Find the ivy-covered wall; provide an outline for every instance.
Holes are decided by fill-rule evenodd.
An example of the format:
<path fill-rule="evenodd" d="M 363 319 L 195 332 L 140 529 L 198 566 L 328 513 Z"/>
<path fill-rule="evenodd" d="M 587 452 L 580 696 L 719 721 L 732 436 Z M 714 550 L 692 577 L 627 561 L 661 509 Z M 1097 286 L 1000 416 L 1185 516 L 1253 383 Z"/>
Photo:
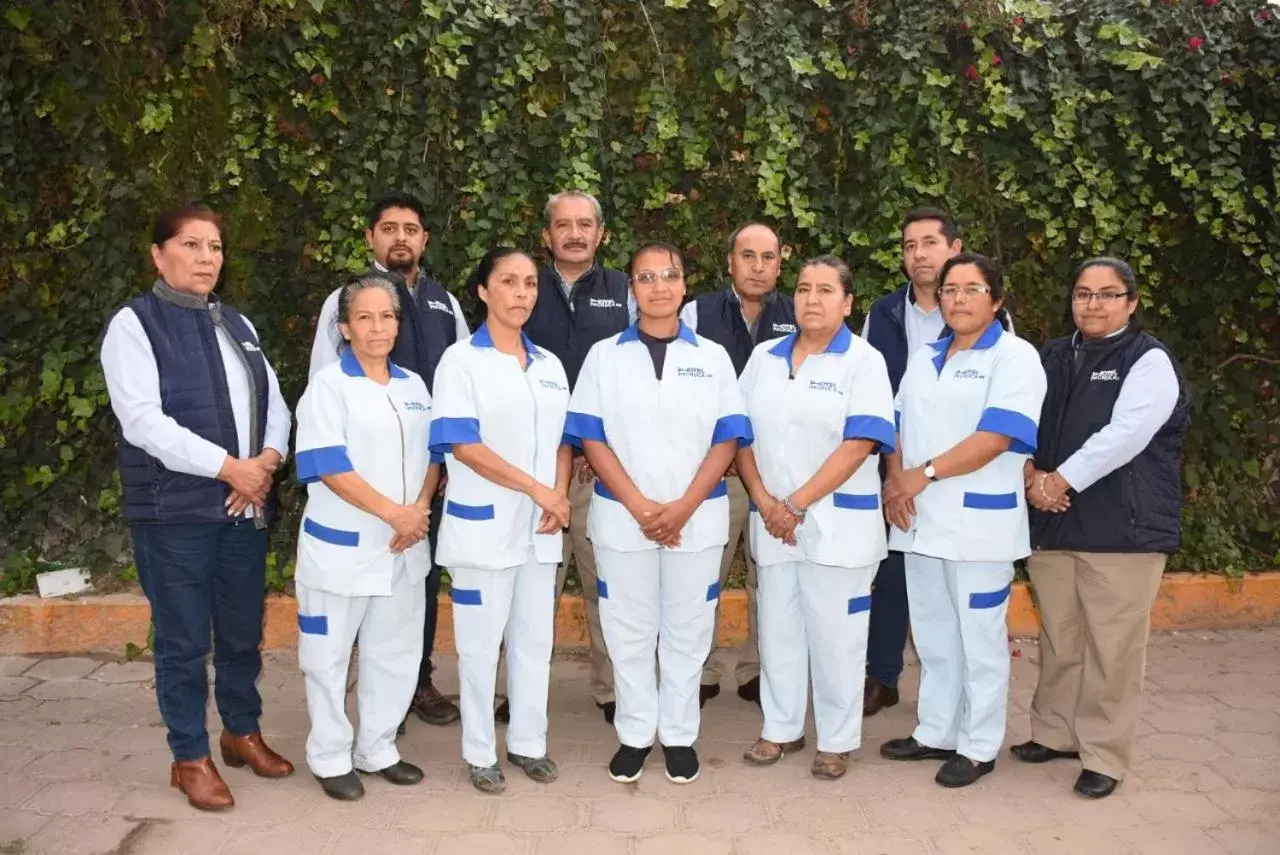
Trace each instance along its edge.
<path fill-rule="evenodd" d="M 1179 355 L 1197 395 L 1186 464 L 1185 548 L 1176 567 L 1231 571 L 1276 566 L 1280 552 L 1276 503 L 1280 361 L 1280 7 L 1269 0 L 443 0 L 8 0 L 0 27 L 0 547 L 7 555 L 5 590 L 23 587 L 39 560 L 118 562 L 124 547 L 113 461 L 114 428 L 95 354 L 110 309 L 150 284 L 146 232 L 152 214 L 175 201 L 205 200 L 227 218 L 229 254 L 221 292 L 254 319 L 291 402 L 301 394 L 315 315 L 342 272 L 366 266 L 363 213 L 370 198 L 393 186 L 423 195 L 431 211 L 430 268 L 447 283 L 460 283 L 469 263 L 497 241 L 535 247 L 546 194 L 570 186 L 597 191 L 612 234 L 603 254 L 617 264 L 638 238 L 668 236 L 689 249 L 694 290 L 721 284 L 725 235 L 747 218 L 775 221 L 791 249 L 787 288 L 800 257 L 833 250 L 855 269 L 859 311 L 898 282 L 896 224 L 904 210 L 937 202 L 958 214 L 967 246 L 998 256 L 1009 272 L 1019 333 L 1035 342 L 1064 332 L 1068 272 L 1080 258 L 1105 251 L 1132 259 L 1143 281 L 1149 324 Z M 276 529 L 275 582 L 287 573 L 301 492 L 286 487 L 286 521 Z"/>

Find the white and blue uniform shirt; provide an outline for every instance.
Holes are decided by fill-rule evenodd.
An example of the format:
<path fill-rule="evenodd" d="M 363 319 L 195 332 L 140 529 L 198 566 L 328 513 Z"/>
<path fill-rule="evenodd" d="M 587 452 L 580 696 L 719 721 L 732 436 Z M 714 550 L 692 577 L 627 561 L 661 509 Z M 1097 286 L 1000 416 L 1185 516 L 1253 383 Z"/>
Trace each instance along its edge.
<path fill-rule="evenodd" d="M 486 479 L 453 456 L 453 446 L 481 442 L 501 458 L 548 486 L 555 486 L 558 449 L 562 444 L 570 391 L 563 365 L 554 355 L 521 336 L 528 358 L 525 371 L 517 359 L 496 349 L 487 325 L 481 325 L 473 335 L 447 348 L 437 369 L 430 449 L 445 456 L 449 476 L 435 561 L 443 566 L 493 570 L 513 568 L 525 564 L 532 546 L 538 563 L 558 563 L 563 560 L 563 533 L 535 534 L 543 513 L 530 497 Z"/>
<path fill-rule="evenodd" d="M 594 345 L 587 356 L 572 397 L 566 432 L 577 441 L 592 440 L 607 443 L 643 497 L 663 504 L 683 497 L 711 448 L 720 442 L 749 439 L 750 431 L 732 362 L 723 347 L 696 334 L 681 322 L 678 335 L 666 348 L 661 381 L 656 378 L 652 358 L 635 325 Z M 622 553 L 659 548 L 645 536 L 626 508 L 597 480 L 588 516 L 588 537 L 599 547 Z M 679 552 L 697 552 L 724 545 L 728 540 L 729 508 L 726 485 L 721 480 L 684 526 Z"/>
<path fill-rule="evenodd" d="M 349 597 L 390 596 L 397 555 L 390 551 L 394 529 L 381 519 L 346 502 L 319 480 L 324 476 L 355 472 L 380 494 L 399 504 L 411 504 L 419 498 L 431 460 L 428 445 L 432 401 L 421 377 L 390 363 L 391 382 L 384 386 L 369 379 L 349 347 L 333 362 L 314 374 L 297 408 L 296 476 L 309 487 L 298 545 L 296 579 L 311 589 Z M 424 578 L 431 568 L 429 549 L 424 540 L 402 552 L 411 585 Z"/>
<path fill-rule="evenodd" d="M 977 431 L 998 433 L 1013 439 L 1009 449 L 975 472 L 930 483 L 914 501 L 917 512 L 911 532 L 891 530 L 890 548 L 953 561 L 991 562 L 1016 560 L 1030 554 L 1023 472 L 1026 457 L 1036 449 L 1038 422 L 1046 389 L 1046 377 L 1035 347 L 1002 329 L 998 321 L 991 324 L 971 349 L 959 351 L 948 361 L 945 356 L 954 338 L 953 334 L 923 347 L 911 356 L 898 393 L 896 404 L 903 468 L 914 468 L 943 454 Z"/>
<path fill-rule="evenodd" d="M 843 485 L 811 506 L 796 531 L 797 546 L 792 547 L 768 533 L 758 512 L 751 515 L 750 535 L 754 559 L 761 566 L 798 561 L 831 566 L 860 567 L 879 563 L 887 554 L 885 528 L 881 510 L 880 451 L 893 452 L 896 442 L 893 396 L 884 359 L 874 348 L 842 325 L 825 352 L 808 356 L 792 377 L 791 359 L 798 334 L 756 346 L 740 380 L 754 439 L 753 452 L 766 491 L 781 500 L 809 481 L 845 440 L 868 439 L 879 445 Z"/>

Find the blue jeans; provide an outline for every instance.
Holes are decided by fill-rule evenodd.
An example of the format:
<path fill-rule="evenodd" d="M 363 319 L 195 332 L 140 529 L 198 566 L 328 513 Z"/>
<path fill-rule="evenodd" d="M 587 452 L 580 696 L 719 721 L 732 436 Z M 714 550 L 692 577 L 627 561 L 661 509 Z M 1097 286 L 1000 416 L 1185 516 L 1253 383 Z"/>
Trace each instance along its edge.
<path fill-rule="evenodd" d="M 438 611 L 438 597 L 441 581 L 441 568 L 434 563 L 434 559 L 443 509 L 443 493 L 438 493 L 431 505 L 431 514 L 429 522 L 428 539 L 433 564 L 425 583 L 426 608 L 423 626 L 423 645 L 418 680 L 418 688 L 423 688 L 431 683 L 433 667 L 431 661 L 435 637 Z"/>
<path fill-rule="evenodd" d="M 873 584 L 867 654 L 867 674 L 876 678 L 889 687 L 896 687 L 903 668 L 903 656 L 909 628 L 909 614 L 903 553 L 890 551 L 887 558 L 881 562 Z"/>
<path fill-rule="evenodd" d="M 168 730 L 168 744 L 176 761 L 197 759 L 211 753 L 205 719 L 208 694 L 206 659 L 212 647 L 215 670 L 214 699 L 224 728 L 237 736 L 256 732 L 263 704 L 255 683 L 260 675 L 267 531 L 255 529 L 251 521 L 231 523 L 136 525 L 130 527 L 139 580 L 152 609 L 156 690 L 161 715 Z"/>

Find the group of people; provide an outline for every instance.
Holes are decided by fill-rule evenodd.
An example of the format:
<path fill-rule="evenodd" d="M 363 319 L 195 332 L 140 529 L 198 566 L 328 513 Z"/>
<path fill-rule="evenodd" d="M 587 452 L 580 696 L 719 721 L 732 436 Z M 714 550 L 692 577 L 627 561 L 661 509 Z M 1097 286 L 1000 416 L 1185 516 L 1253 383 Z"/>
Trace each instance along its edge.
<path fill-rule="evenodd" d="M 835 255 L 800 263 L 792 295 L 779 291 L 782 243 L 773 228 L 752 222 L 730 236 L 726 261 L 730 286 L 686 300 L 685 259 L 675 245 L 643 243 L 622 272 L 596 263 L 605 217 L 595 197 L 571 190 L 550 197 L 543 234 L 550 266 L 513 247 L 490 250 L 466 282 L 481 310 L 472 333 L 457 299 L 420 266 L 430 233 L 420 201 L 394 193 L 373 204 L 367 234 L 375 268 L 331 293 L 321 309 L 307 388 L 298 404 L 294 470 L 308 492 L 296 554 L 299 649 L 310 717 L 306 764 L 329 796 L 347 801 L 364 795 L 359 772 L 409 786 L 424 776 L 395 746 L 409 713 L 437 725 L 462 719 L 462 758 L 478 791 L 505 790 L 494 721 L 507 723 L 506 763 L 544 784 L 559 774 L 547 748 L 547 703 L 557 601 L 570 552 L 582 581 L 592 650 L 592 697 L 619 736 L 607 774 L 617 782 L 637 781 L 656 742 L 670 782 L 696 781 L 701 708 L 721 687 L 714 643 L 719 598 L 741 538 L 746 540 L 749 637 L 738 653 L 738 695 L 761 706 L 763 727 L 743 759 L 764 766 L 805 749 L 809 696 L 816 726 L 815 777 L 838 780 L 861 743 L 863 718 L 895 704 L 909 631 L 922 665 L 916 730 L 879 748 L 889 760 L 941 760 L 937 783 L 960 788 L 991 772 L 1005 734 L 1010 659 L 1005 625 L 1015 561 L 1025 558 L 1043 620 L 1041 673 L 1031 713 L 1032 739 L 1010 749 L 1020 761 L 1079 760 L 1078 794 L 1102 798 L 1125 777 L 1140 700 L 1149 612 L 1167 556 L 1179 548 L 1180 454 L 1188 423 L 1188 394 L 1175 359 L 1141 327 L 1136 277 L 1119 258 L 1088 259 L 1066 289 L 1075 332 L 1037 350 L 1014 334 L 999 266 L 963 248 L 953 218 L 936 208 L 913 210 L 900 227 L 905 285 L 872 304 L 860 336 L 851 332 L 852 272 Z M 287 455 L 292 418 L 252 325 L 213 293 L 223 262 L 220 221 L 205 208 L 179 208 L 158 217 L 151 249 L 159 280 L 109 319 L 101 356 L 118 432 L 123 505 L 155 627 L 156 690 L 174 758 L 172 782 L 198 809 L 225 809 L 235 801 L 209 755 L 204 662 L 212 646 L 223 763 L 278 778 L 294 769 L 262 740 L 257 689 L 267 526 L 273 515 L 272 479 Z M 435 688 L 430 661 L 441 566 L 450 573 L 461 704 Z M 344 708 L 353 645 L 358 648 L 357 730 Z M 506 701 L 494 709 L 501 656 L 506 655 Z"/>

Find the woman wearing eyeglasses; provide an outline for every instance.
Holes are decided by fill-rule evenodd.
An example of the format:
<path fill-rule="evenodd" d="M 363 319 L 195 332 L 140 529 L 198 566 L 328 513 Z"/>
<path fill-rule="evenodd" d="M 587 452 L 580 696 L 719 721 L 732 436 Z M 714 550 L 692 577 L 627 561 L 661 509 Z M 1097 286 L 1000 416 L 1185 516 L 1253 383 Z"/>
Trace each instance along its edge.
<path fill-rule="evenodd" d="M 1027 565 L 1042 616 L 1041 671 L 1031 710 L 1032 739 L 1011 749 L 1016 758 L 1032 764 L 1067 758 L 1081 760 L 1082 770 L 1073 789 L 1083 797 L 1102 798 L 1112 793 L 1129 768 L 1133 732 L 1140 709 L 1150 611 L 1169 554 L 1179 549 L 1182 493 L 1179 463 L 1189 420 L 1189 397 L 1179 367 L 1162 343 L 1141 329 L 1136 279 L 1127 262 L 1104 256 L 1085 261 L 1074 276 L 1070 299 L 1075 333 L 1048 343 L 1041 352 L 1048 383 L 1034 463 L 1027 461 L 1026 495 L 1030 506 L 1033 553 Z"/>
<path fill-rule="evenodd" d="M 888 457 L 885 511 L 891 525 L 890 548 L 904 552 L 910 622 L 922 669 L 916 728 L 911 736 L 882 744 L 881 755 L 892 760 L 945 760 L 934 779 L 944 787 L 964 787 L 991 771 L 1005 732 L 1009 667 L 1006 615 L 1015 561 L 1030 553 L 1027 513 L 1023 498 L 1023 466 L 1036 444 L 1037 425 L 1047 384 L 1034 347 L 1005 330 L 999 316 L 1005 295 L 999 267 L 982 255 L 964 252 L 948 260 L 940 272 L 939 302 L 950 334 L 912 354 L 898 392 L 899 450 Z"/>
<path fill-rule="evenodd" d="M 580 442 L 597 479 L 589 512 L 588 532 L 596 553 L 602 629 L 614 671 L 617 706 L 614 723 L 621 743 L 609 766 L 610 778 L 620 782 L 637 781 L 656 738 L 663 746 L 668 780 L 684 784 L 698 778 L 699 680 L 712 640 L 721 553 L 728 537 L 729 507 L 723 478 L 741 440 L 749 439 L 749 428 L 731 359 L 722 347 L 693 333 L 677 317 L 686 290 L 681 252 L 668 244 L 650 243 L 636 251 L 629 268 L 638 317 L 635 325 L 596 344 L 587 356 L 571 398 L 565 432 Z"/>

